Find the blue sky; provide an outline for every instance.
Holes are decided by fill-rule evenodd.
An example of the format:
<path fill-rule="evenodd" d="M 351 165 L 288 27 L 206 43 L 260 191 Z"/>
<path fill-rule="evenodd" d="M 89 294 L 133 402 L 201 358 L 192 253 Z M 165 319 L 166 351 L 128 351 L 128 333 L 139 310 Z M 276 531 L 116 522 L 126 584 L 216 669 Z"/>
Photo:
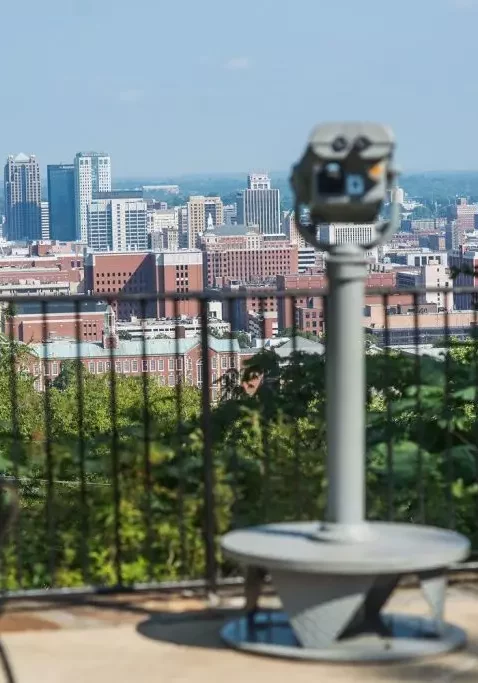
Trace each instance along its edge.
<path fill-rule="evenodd" d="M 22 151 L 37 154 L 41 164 L 70 161 L 76 151 L 90 149 L 109 151 L 115 176 L 162 176 L 194 172 L 246 171 L 250 169 L 285 170 L 301 154 L 308 132 L 316 122 L 333 119 L 374 119 L 393 125 L 398 141 L 402 170 L 478 169 L 478 39 L 478 0 L 239 0 L 26 0 L 3 3 L 1 12 L 3 65 L 0 94 L 0 156 Z"/>

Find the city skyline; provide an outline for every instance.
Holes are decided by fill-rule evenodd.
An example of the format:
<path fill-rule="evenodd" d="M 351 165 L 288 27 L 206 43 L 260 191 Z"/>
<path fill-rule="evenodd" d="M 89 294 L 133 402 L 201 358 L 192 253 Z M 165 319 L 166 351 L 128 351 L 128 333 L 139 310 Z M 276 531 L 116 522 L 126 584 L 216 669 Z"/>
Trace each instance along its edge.
<path fill-rule="evenodd" d="M 67 163 L 78 149 L 106 149 L 115 159 L 117 177 L 156 176 L 253 168 L 288 169 L 301 153 L 309 131 L 317 120 L 358 119 L 384 120 L 396 131 L 399 164 L 406 169 L 476 169 L 474 64 L 477 56 L 473 30 L 478 16 L 478 4 L 472 0 L 403 0 L 399 7 L 377 0 L 345 0 L 335 3 L 306 0 L 278 9 L 272 0 L 245 0 L 231 22 L 219 0 L 206 0 L 199 6 L 184 1 L 163 6 L 152 0 L 138 0 L 133 10 L 126 0 L 96 2 L 52 0 L 45 4 L 27 0 L 23 4 L 7 3 L 3 15 L 5 53 L 17 55 L 13 68 L 5 69 L 1 101 L 4 130 L 8 130 L 8 148 L 0 143 L 0 159 L 17 149 L 35 154 L 46 163 Z M 441 96 L 447 82 L 456 96 Z M 17 27 L 21 25 L 22 51 L 18 51 Z M 97 45 L 95 50 L 80 49 L 84 45 Z M 457 95 L 467 92 L 466 104 Z M 214 40 L 204 40 L 204 35 L 214 35 Z"/>

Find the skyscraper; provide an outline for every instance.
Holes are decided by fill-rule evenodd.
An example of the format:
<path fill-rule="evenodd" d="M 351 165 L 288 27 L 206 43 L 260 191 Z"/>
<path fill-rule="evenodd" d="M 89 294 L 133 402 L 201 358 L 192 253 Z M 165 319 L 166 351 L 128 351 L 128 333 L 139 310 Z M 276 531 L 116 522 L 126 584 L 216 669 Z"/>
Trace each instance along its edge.
<path fill-rule="evenodd" d="M 49 203 L 46 201 L 41 201 L 41 240 L 50 240 L 49 212 Z"/>
<path fill-rule="evenodd" d="M 188 214 L 188 209 L 187 205 L 183 206 L 177 207 L 178 219 L 179 241 L 179 248 L 187 248 L 189 243 L 188 236 L 189 225 Z"/>
<path fill-rule="evenodd" d="M 17 157 L 9 156 L 4 169 L 4 184 L 6 219 L 6 237 L 10 240 L 36 240 L 41 238 L 41 211 L 40 207 L 41 195 L 40 168 L 35 156 L 28 156 L 20 153 Z"/>
<path fill-rule="evenodd" d="M 291 244 L 297 244 L 300 250 L 301 249 L 307 246 L 304 238 L 298 230 L 294 211 L 286 211 L 283 217 L 282 227 L 284 234 L 288 237 Z"/>
<path fill-rule="evenodd" d="M 214 226 L 218 226 L 223 224 L 223 204 L 220 197 L 190 196 L 188 204 L 188 245 L 190 249 L 194 249 L 197 245 L 197 237 L 205 232 L 208 222 Z"/>
<path fill-rule="evenodd" d="M 147 212 L 147 204 L 140 193 L 131 193 L 131 196 L 127 196 L 127 192 L 109 192 L 95 193 L 95 197 L 89 202 L 87 209 L 87 234 L 88 244 L 95 252 L 113 251 L 117 252 L 130 251 L 142 251 L 148 249 Z"/>
<path fill-rule="evenodd" d="M 76 223 L 76 238 L 86 243 L 88 236 L 88 205 L 91 201 L 94 192 L 109 192 L 111 189 L 111 161 L 109 155 L 105 153 L 89 152 L 79 152 L 75 158 L 75 201 Z"/>
<path fill-rule="evenodd" d="M 50 238 L 54 240 L 71 241 L 76 239 L 75 194 L 75 166 L 71 164 L 47 165 L 48 194 L 50 229 Z"/>
<path fill-rule="evenodd" d="M 280 194 L 279 189 L 271 189 L 271 181 L 268 175 L 264 174 L 250 174 L 248 177 L 248 188 L 240 192 L 238 196 L 237 209 L 237 223 L 244 225 L 259 225 L 260 232 L 264 235 L 281 235 Z"/>

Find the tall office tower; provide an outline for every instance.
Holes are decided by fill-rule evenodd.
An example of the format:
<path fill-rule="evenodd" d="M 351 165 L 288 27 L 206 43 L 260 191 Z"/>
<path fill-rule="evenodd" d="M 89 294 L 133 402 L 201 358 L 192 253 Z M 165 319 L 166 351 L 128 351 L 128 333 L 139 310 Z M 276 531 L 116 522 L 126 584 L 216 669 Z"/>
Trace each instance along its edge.
<path fill-rule="evenodd" d="M 232 225 L 237 223 L 237 206 L 235 203 L 228 205 L 224 205 L 223 210 L 224 224 Z"/>
<path fill-rule="evenodd" d="M 4 233 L 7 239 L 14 241 L 25 240 L 37 240 L 41 238 L 41 186 L 39 165 L 35 156 L 27 156 L 23 153 L 16 156 L 9 156 L 4 169 L 4 185 L 6 220 L 6 224 Z"/>
<path fill-rule="evenodd" d="M 50 237 L 53 240 L 68 241 L 74 241 L 76 237 L 75 192 L 75 168 L 74 164 L 59 164 L 57 165 L 48 165 L 47 169 Z"/>
<path fill-rule="evenodd" d="M 282 225 L 282 232 L 288 237 L 291 244 L 297 244 L 300 249 L 304 248 L 307 246 L 304 238 L 298 230 L 295 218 L 295 211 L 288 211 L 284 213 Z"/>
<path fill-rule="evenodd" d="M 98 192 L 109 192 L 111 189 L 111 161 L 109 155 L 104 153 L 88 152 L 79 152 L 75 158 L 75 201 L 76 223 L 76 238 L 86 243 L 88 236 L 88 205 L 92 199 L 93 193 Z"/>
<path fill-rule="evenodd" d="M 405 200 L 405 194 L 403 188 L 398 187 L 394 187 L 390 192 L 390 201 L 396 203 L 402 206 Z"/>
<path fill-rule="evenodd" d="M 174 229 L 178 230 L 178 212 L 175 207 L 168 209 L 161 209 L 148 205 L 148 231 L 152 233 L 166 229 Z"/>
<path fill-rule="evenodd" d="M 198 236 L 204 234 L 207 226 L 212 224 L 215 227 L 223 224 L 223 205 L 222 200 L 218 197 L 191 196 L 187 205 L 188 211 L 188 247 L 193 250 L 197 245 Z"/>
<path fill-rule="evenodd" d="M 113 251 L 114 252 L 139 251 L 148 250 L 147 211 L 147 203 L 142 197 L 142 192 L 96 192 L 87 207 L 87 236 L 88 246 L 95 252 Z"/>
<path fill-rule="evenodd" d="M 179 240 L 179 248 L 187 248 L 189 243 L 188 236 L 188 231 L 189 227 L 188 222 L 188 206 L 178 206 L 177 209 L 178 222 Z"/>
<path fill-rule="evenodd" d="M 42 201 L 40 205 L 41 209 L 41 240 L 49 240 L 50 238 L 49 210 L 49 203 L 46 201 Z"/>
<path fill-rule="evenodd" d="M 237 223 L 241 225 L 259 225 L 260 232 L 264 235 L 281 235 L 280 192 L 278 189 L 272 189 L 269 176 L 265 174 L 250 174 L 248 177 L 248 188 L 242 191 L 238 195 L 237 206 Z"/>

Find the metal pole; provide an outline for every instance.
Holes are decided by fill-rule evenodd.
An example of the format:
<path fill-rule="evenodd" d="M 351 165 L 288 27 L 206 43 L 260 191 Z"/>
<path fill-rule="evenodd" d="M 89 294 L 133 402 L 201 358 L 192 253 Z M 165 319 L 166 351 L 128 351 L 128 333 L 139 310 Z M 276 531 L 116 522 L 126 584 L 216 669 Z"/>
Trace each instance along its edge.
<path fill-rule="evenodd" d="M 329 285 L 326 339 L 327 349 L 326 375 L 327 391 L 327 455 L 328 489 L 327 523 L 350 527 L 360 525 L 365 518 L 365 379 L 364 339 L 363 324 L 364 286 L 366 275 L 366 265 L 363 247 L 353 244 L 332 246 L 327 263 Z"/>

